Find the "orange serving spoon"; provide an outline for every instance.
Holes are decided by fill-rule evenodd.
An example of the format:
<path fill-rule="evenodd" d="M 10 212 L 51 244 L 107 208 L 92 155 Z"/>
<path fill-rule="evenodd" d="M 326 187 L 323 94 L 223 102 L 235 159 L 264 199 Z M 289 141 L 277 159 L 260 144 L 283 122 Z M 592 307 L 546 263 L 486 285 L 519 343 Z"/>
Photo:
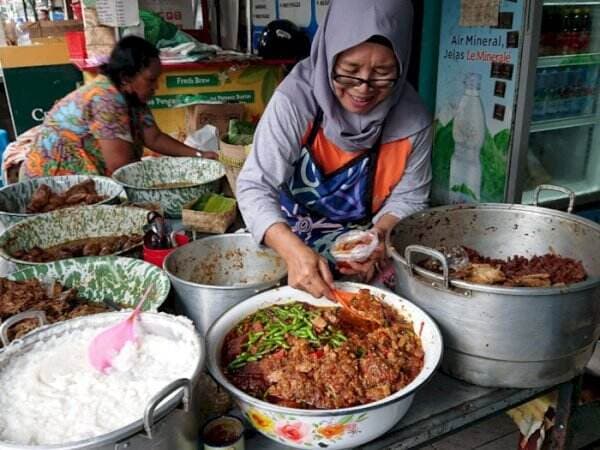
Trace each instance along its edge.
<path fill-rule="evenodd" d="M 356 295 L 356 293 L 354 293 L 337 289 L 332 289 L 333 296 L 343 309 L 346 314 L 345 318 L 347 322 L 351 323 L 362 328 L 371 329 L 382 324 L 381 321 L 376 318 L 368 316 L 359 310 L 353 307 L 352 300 Z"/>

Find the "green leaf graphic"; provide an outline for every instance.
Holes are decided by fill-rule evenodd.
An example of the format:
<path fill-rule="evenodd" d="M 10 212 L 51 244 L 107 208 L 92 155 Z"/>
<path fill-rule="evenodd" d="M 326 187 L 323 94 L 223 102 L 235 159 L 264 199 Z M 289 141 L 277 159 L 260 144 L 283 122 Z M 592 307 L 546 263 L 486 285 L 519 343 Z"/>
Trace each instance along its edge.
<path fill-rule="evenodd" d="M 241 84 L 252 84 L 264 79 L 265 75 L 272 69 L 263 67 L 250 66 L 250 67 L 245 68 L 238 78 L 238 82 Z"/>
<path fill-rule="evenodd" d="M 490 134 L 486 132 L 484 144 L 481 153 L 482 180 L 481 193 L 481 202 L 502 202 L 504 199 L 504 193 L 506 181 L 507 157 L 510 139 L 510 130 L 506 129 L 500 131 L 492 138 Z"/>
<path fill-rule="evenodd" d="M 277 74 L 276 70 L 272 69 L 265 74 L 263 79 L 261 92 L 263 104 L 266 106 L 272 95 L 278 83 Z"/>
<path fill-rule="evenodd" d="M 478 200 L 475 194 L 468 186 L 463 183 L 463 184 L 459 185 L 455 185 L 451 187 L 451 191 L 454 192 L 458 192 L 463 194 L 471 198 L 476 201 Z"/>

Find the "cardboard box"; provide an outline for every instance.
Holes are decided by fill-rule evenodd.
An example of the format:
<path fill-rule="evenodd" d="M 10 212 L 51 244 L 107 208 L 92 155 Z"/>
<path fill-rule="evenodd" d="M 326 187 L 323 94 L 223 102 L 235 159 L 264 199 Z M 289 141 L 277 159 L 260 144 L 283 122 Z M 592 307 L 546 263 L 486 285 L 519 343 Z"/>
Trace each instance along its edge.
<path fill-rule="evenodd" d="M 83 22 L 74 20 L 65 20 L 61 21 L 41 21 L 29 23 L 27 25 L 27 29 L 31 38 L 39 38 L 63 36 L 67 31 L 83 31 Z"/>
<path fill-rule="evenodd" d="M 116 42 L 115 29 L 99 24 L 96 9 L 91 7 L 84 6 L 83 13 L 84 17 L 85 31 L 86 49 L 88 57 L 95 58 L 104 58 L 109 56 Z"/>
<path fill-rule="evenodd" d="M 233 104 L 201 104 L 186 107 L 185 116 L 186 132 L 188 135 L 203 127 L 204 125 L 209 124 L 216 126 L 220 136 L 224 136 L 228 130 L 230 119 L 242 120 L 244 115 L 244 104 L 231 103 Z"/>

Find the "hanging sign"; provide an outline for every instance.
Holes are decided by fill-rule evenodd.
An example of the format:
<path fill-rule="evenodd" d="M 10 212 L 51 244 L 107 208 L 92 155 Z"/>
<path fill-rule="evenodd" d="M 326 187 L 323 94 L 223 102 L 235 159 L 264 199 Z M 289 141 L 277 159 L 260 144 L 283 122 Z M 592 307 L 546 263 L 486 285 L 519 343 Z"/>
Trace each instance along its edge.
<path fill-rule="evenodd" d="M 112 27 L 131 27 L 139 25 L 139 6 L 137 0 L 96 0 L 96 8 L 99 24 Z"/>

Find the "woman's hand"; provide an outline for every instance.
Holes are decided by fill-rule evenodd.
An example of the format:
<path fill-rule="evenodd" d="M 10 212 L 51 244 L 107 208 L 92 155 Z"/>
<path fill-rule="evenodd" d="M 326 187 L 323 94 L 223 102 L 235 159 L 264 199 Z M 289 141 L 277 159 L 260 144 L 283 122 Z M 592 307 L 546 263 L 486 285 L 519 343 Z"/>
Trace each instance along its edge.
<path fill-rule="evenodd" d="M 287 224 L 277 222 L 267 229 L 264 238 L 265 243 L 272 248 L 285 260 L 288 271 L 288 284 L 293 287 L 304 290 L 317 298 L 324 296 L 332 299 L 333 277 L 329 269 L 327 261 L 309 247 L 291 231 Z"/>
<path fill-rule="evenodd" d="M 326 259 L 321 256 L 302 242 L 302 246 L 292 253 L 290 257 L 285 258 L 288 270 L 288 284 L 293 287 L 306 291 L 316 298 L 325 297 L 332 298 L 331 288 L 333 290 L 333 277 L 329 269 Z"/>
<path fill-rule="evenodd" d="M 204 151 L 198 150 L 197 152 L 200 157 L 208 159 L 217 160 L 219 159 L 219 154 L 213 151 Z"/>
<path fill-rule="evenodd" d="M 153 151 L 169 156 L 186 156 L 195 157 L 200 156 L 209 159 L 218 159 L 218 153 L 211 151 L 202 151 L 189 146 L 181 142 L 162 132 L 156 125 L 144 128 L 144 144 Z"/>

